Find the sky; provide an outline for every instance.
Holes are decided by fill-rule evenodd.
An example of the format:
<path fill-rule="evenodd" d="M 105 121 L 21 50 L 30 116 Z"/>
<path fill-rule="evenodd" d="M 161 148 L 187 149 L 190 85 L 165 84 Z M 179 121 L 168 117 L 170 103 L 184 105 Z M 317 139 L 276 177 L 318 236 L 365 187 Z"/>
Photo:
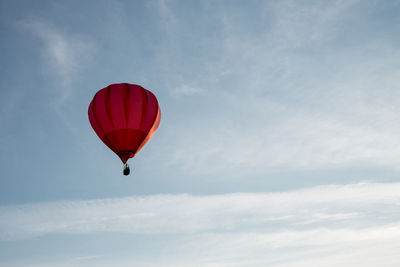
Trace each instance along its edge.
<path fill-rule="evenodd" d="M 0 266 L 271 266 L 275 267 L 308 266 L 400 266 L 400 104 L 400 2 L 394 0 L 266 1 L 206 1 L 160 0 L 138 1 L 44 1 L 0 0 Z M 130 160 L 131 175 L 123 177 L 121 160 L 99 140 L 88 122 L 87 109 L 95 93 L 110 84 L 124 82 L 138 84 L 157 95 L 162 115 L 158 131 L 136 157 Z"/>

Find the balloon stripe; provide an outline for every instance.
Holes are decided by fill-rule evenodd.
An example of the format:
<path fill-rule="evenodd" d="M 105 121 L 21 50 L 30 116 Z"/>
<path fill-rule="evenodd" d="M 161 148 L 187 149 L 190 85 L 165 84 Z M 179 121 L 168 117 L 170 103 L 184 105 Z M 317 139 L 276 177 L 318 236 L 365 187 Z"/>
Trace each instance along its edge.
<path fill-rule="evenodd" d="M 128 84 L 124 84 L 124 91 L 123 89 L 124 95 L 124 99 L 123 104 L 124 102 L 125 121 L 126 126 L 127 128 L 129 124 L 130 114 L 130 90 L 128 86 Z"/>

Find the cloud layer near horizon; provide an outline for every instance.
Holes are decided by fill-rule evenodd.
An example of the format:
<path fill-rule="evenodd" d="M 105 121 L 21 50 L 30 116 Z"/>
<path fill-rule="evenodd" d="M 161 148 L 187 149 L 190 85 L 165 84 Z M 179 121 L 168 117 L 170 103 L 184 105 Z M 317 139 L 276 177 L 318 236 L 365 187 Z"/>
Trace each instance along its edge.
<path fill-rule="evenodd" d="M 4 241 L 11 240 L 28 239 L 42 235 L 61 234 L 80 234 L 114 232 L 145 235 L 170 235 L 179 237 L 166 249 L 172 254 L 183 254 L 175 260 L 186 266 L 190 262 L 203 262 L 205 266 L 260 265 L 267 263 L 272 264 L 271 257 L 280 263 L 272 266 L 292 266 L 290 261 L 281 262 L 283 255 L 302 259 L 304 265 L 321 261 L 337 250 L 341 256 L 331 264 L 322 264 L 317 266 L 334 266 L 344 260 L 353 260 L 358 254 L 371 255 L 371 246 L 378 243 L 387 248 L 390 255 L 400 242 L 400 214 L 398 210 L 400 203 L 400 183 L 360 183 L 358 184 L 322 186 L 292 191 L 269 193 L 237 193 L 220 195 L 198 196 L 185 194 L 179 195 L 163 195 L 82 201 L 65 201 L 0 207 L 0 239 Z M 389 267 L 393 262 L 400 263 L 392 254 L 387 260 Z M 274 250 L 278 254 L 272 256 Z M 311 256 L 314 252 L 319 256 Z M 349 250 L 344 252 L 344 246 Z"/>

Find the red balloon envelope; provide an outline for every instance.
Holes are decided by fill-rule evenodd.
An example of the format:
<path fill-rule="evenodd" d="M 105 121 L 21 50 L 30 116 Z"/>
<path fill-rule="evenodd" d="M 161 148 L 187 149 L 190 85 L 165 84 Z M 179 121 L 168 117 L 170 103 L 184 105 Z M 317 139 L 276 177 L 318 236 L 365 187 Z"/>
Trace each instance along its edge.
<path fill-rule="evenodd" d="M 88 110 L 89 120 L 94 130 L 101 140 L 114 152 L 118 155 L 124 164 L 131 158 L 137 154 L 153 135 L 159 126 L 161 114 L 157 99 L 151 92 L 138 85 L 123 83 L 121 84 L 113 84 L 98 91 L 91 102 Z"/>

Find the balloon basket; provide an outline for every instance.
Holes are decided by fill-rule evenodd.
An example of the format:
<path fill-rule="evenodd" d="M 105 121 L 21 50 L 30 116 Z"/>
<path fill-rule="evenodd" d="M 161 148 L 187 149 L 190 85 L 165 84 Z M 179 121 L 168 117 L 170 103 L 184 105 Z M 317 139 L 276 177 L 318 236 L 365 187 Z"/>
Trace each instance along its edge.
<path fill-rule="evenodd" d="M 127 176 L 128 175 L 130 174 L 130 169 L 128 164 L 125 164 L 124 167 L 123 171 L 123 175 Z"/>

